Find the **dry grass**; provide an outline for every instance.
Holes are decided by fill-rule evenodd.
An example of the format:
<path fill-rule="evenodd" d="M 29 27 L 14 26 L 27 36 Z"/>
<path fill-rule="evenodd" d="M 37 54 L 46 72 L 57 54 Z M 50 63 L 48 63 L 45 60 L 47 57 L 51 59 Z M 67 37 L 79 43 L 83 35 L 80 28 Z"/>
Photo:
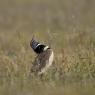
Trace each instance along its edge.
<path fill-rule="evenodd" d="M 0 95 L 64 95 L 94 95 L 95 93 L 95 38 L 95 6 L 94 8 L 95 1 L 93 0 L 88 1 L 84 0 L 85 1 L 69 0 L 63 0 L 57 1 L 59 0 L 40 0 L 42 1 L 34 0 L 17 0 L 13 1 L 9 0 L 9 2 L 5 1 L 0 1 Z M 55 58 L 53 66 L 49 69 L 49 70 L 42 78 L 36 77 L 31 75 L 30 70 L 31 66 L 36 55 L 35 54 L 29 46 L 31 38 L 34 33 L 38 39 L 43 42 L 50 45 L 53 49 L 55 54 Z"/>

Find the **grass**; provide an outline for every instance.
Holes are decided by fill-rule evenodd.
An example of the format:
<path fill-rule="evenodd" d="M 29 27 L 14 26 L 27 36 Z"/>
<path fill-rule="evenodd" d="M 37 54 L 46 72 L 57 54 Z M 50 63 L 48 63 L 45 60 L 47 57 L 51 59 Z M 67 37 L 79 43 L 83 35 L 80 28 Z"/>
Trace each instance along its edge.
<path fill-rule="evenodd" d="M 94 95 L 95 93 L 95 31 L 95 17 L 94 6 L 95 2 L 92 0 L 88 2 L 89 1 L 78 1 L 78 4 L 75 0 L 61 1 L 56 0 L 50 1 L 51 0 L 46 1 L 42 0 L 39 1 L 35 0 L 23 0 L 25 1 L 19 0 L 13 1 L 9 0 L 9 2 L 6 2 L 0 1 L 0 36 L 0 95 L 64 95 Z M 30 72 L 31 67 L 36 55 L 35 54 L 30 47 L 30 41 L 33 35 L 36 35 L 36 38 L 40 41 L 44 43 L 48 44 L 52 47 L 54 51 L 55 57 L 53 65 L 45 75 L 41 78 L 40 78 L 36 76 L 32 76 Z"/>

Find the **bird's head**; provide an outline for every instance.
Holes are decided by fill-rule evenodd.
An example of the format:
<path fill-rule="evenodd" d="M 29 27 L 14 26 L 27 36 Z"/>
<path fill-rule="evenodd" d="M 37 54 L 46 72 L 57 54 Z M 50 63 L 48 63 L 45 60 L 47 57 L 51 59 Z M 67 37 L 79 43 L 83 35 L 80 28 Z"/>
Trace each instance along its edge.
<path fill-rule="evenodd" d="M 34 51 L 35 52 L 38 54 L 39 54 L 47 50 L 48 48 L 49 50 L 49 46 L 42 44 L 37 41 L 33 38 L 32 39 L 30 42 L 30 45 L 31 47 Z"/>

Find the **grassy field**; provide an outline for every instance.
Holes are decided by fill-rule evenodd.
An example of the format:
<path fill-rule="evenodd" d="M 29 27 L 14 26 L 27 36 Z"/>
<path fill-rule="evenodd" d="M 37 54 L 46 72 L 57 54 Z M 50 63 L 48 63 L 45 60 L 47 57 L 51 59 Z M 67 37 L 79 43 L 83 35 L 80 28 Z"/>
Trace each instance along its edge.
<path fill-rule="evenodd" d="M 38 0 L 0 0 L 0 95 L 95 95 L 95 1 L 93 0 Z M 53 48 L 55 57 L 54 62 L 52 66 L 46 74 L 41 79 L 38 77 L 32 76 L 30 72 L 31 67 L 36 55 L 32 50 L 30 47 L 30 41 L 33 35 L 35 35 L 38 40 L 49 45 Z"/>

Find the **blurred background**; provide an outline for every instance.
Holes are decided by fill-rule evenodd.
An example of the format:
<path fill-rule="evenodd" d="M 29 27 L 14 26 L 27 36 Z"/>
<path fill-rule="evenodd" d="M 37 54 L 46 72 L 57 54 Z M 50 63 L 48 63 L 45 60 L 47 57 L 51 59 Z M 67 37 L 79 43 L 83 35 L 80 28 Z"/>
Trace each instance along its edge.
<path fill-rule="evenodd" d="M 95 95 L 95 0 L 4 0 L 0 0 L 0 91 L 1 95 Z M 31 41 L 33 35 L 35 35 L 36 39 L 41 42 L 51 46 L 54 50 L 55 56 L 54 64 L 46 75 L 41 79 L 33 77 L 30 76 L 30 69 L 34 59 L 36 55 L 35 54 L 30 47 L 30 39 Z"/>

